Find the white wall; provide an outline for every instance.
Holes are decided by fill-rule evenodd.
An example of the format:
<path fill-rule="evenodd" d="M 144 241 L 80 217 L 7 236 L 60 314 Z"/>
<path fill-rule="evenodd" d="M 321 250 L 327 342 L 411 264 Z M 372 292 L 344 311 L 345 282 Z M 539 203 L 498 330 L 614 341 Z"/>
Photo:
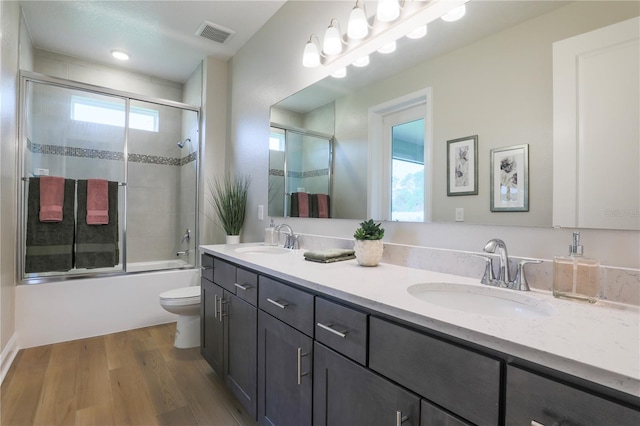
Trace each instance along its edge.
<path fill-rule="evenodd" d="M 261 241 L 266 223 L 257 219 L 257 205 L 267 205 L 268 148 L 269 120 L 269 106 L 326 76 L 326 69 L 304 69 L 301 64 L 301 56 L 305 41 L 311 33 L 321 34 L 328 18 L 335 17 L 346 23 L 350 9 L 345 11 L 345 2 L 287 2 L 234 57 L 230 63 L 231 101 L 230 138 L 227 147 L 229 157 L 238 170 L 254 175 L 249 197 L 248 216 L 243 232 L 243 241 Z M 546 227 L 486 226 L 439 223 L 429 224 L 385 223 L 385 240 L 396 243 L 474 251 L 480 251 L 488 239 L 498 237 L 504 239 L 513 255 L 548 259 L 559 254 L 565 254 L 571 238 L 571 229 L 556 230 Z M 640 232 L 595 230 L 582 230 L 582 241 L 589 256 L 600 258 L 604 265 L 640 268 Z M 320 220 L 287 218 L 295 232 L 351 238 L 359 220 Z M 572 20 L 579 23 L 583 18 Z"/>

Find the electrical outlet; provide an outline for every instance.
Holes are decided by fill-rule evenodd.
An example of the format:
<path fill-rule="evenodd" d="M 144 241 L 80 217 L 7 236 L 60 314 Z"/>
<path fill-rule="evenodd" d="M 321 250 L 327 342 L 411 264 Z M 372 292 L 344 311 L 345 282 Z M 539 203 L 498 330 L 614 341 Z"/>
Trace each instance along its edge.
<path fill-rule="evenodd" d="M 258 208 L 258 219 L 260 220 L 264 220 L 264 207 L 263 205 L 259 205 Z"/>
<path fill-rule="evenodd" d="M 455 211 L 455 221 L 458 222 L 463 222 L 464 220 L 464 209 L 462 208 L 456 208 Z"/>

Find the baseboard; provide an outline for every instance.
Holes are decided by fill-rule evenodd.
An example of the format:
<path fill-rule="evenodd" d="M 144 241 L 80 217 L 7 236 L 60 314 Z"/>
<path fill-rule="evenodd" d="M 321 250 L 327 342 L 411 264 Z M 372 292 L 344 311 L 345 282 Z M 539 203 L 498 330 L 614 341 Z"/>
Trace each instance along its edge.
<path fill-rule="evenodd" d="M 17 336 L 15 332 L 9 341 L 0 355 L 0 383 L 1 385 L 18 352 L 17 341 Z"/>

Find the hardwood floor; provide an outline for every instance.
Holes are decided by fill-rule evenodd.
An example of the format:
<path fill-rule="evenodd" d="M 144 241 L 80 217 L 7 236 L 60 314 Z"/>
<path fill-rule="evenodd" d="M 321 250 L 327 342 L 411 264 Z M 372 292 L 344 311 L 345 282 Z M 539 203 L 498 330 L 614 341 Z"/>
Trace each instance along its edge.
<path fill-rule="evenodd" d="M 106 425 L 255 426 L 254 422 L 199 353 L 199 348 L 177 349 L 173 347 L 175 323 L 171 323 L 91 338 L 20 350 L 0 389 L 0 425 L 6 426 L 49 425 Z"/>

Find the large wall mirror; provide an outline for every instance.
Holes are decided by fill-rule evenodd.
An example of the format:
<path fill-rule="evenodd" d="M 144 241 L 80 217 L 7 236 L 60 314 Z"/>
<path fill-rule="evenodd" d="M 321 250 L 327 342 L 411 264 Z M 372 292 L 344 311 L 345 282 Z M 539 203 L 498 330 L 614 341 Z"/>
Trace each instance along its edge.
<path fill-rule="evenodd" d="M 429 212 L 425 220 L 448 222 L 461 221 L 477 224 L 549 227 L 553 225 L 553 148 L 554 133 L 553 110 L 553 43 L 639 16 L 640 3 L 621 1 L 566 2 L 560 1 L 479 1 L 471 0 L 464 19 L 452 23 L 439 20 L 429 23 L 427 36 L 421 40 L 400 39 L 395 52 L 389 55 L 373 54 L 369 66 L 362 68 L 348 67 L 348 76 L 342 79 L 326 78 L 272 106 L 272 122 L 284 124 L 284 115 L 307 117 L 307 121 L 333 110 L 333 128 L 323 128 L 322 133 L 334 136 L 331 166 L 331 218 L 364 219 L 371 213 L 377 220 L 389 220 L 390 216 L 375 211 L 370 205 L 382 192 L 371 185 L 372 178 L 382 171 L 379 164 L 371 164 L 371 147 L 376 136 L 370 124 L 372 113 L 392 101 L 404 99 L 418 93 L 427 93 L 429 108 L 424 143 L 424 193 Z M 493 211 L 490 204 L 492 151 L 523 145 L 528 147 L 528 211 Z M 450 142 L 477 135 L 477 193 L 455 194 L 448 190 L 447 168 Z M 269 214 L 273 216 L 288 215 L 283 211 L 271 210 L 271 191 Z M 594 169 L 592 173 L 606 175 L 604 171 Z"/>

